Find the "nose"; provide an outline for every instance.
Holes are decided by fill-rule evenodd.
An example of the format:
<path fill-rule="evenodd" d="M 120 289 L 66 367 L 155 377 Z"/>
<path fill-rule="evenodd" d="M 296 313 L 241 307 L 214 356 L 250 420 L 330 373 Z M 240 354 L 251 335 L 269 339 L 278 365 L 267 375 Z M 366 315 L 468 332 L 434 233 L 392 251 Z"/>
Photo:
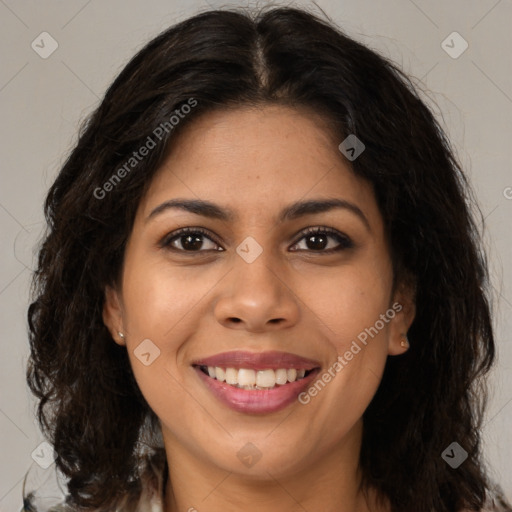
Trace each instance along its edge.
<path fill-rule="evenodd" d="M 287 275 L 282 269 L 278 270 L 276 264 L 271 261 L 271 257 L 264 251 L 255 261 L 248 263 L 240 257 L 235 257 L 234 268 L 228 274 L 222 282 L 221 294 L 215 305 L 215 316 L 219 323 L 228 328 L 244 330 L 252 332 L 264 332 L 270 330 L 288 328 L 297 323 L 300 314 L 299 300 L 293 291 L 293 283 L 285 282 Z"/>

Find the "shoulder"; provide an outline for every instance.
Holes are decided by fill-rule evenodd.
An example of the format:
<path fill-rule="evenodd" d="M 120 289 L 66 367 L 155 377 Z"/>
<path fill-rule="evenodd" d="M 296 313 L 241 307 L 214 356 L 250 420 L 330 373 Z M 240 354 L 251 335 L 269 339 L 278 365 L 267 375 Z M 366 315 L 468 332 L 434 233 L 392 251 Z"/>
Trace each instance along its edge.
<path fill-rule="evenodd" d="M 499 486 L 495 486 L 489 491 L 488 499 L 486 504 L 487 508 L 484 512 L 487 512 L 487 509 L 490 512 L 512 512 L 512 507 L 507 501 L 502 490 Z"/>
<path fill-rule="evenodd" d="M 487 498 L 483 508 L 482 508 L 480 512 L 512 512 L 512 508 L 505 497 L 503 492 L 500 486 L 496 485 L 492 485 L 487 492 Z M 460 512 L 471 512 L 466 510 Z"/>
<path fill-rule="evenodd" d="M 54 463 L 46 468 L 40 466 L 34 461 L 25 474 L 22 486 L 22 491 L 23 507 L 20 512 L 61 512 L 66 510 L 65 505 L 65 496 L 66 483 L 62 474 L 58 472 Z"/>
<path fill-rule="evenodd" d="M 75 509 L 68 504 L 67 480 L 56 467 L 55 463 L 45 469 L 34 462 L 27 471 L 24 478 L 22 489 L 23 506 L 20 512 L 75 512 Z M 163 493 L 165 484 L 164 477 L 166 463 L 165 454 L 159 450 L 146 454 L 141 459 L 139 471 L 142 489 L 139 499 L 135 504 L 128 497 L 119 503 L 117 512 L 163 512 Z"/>

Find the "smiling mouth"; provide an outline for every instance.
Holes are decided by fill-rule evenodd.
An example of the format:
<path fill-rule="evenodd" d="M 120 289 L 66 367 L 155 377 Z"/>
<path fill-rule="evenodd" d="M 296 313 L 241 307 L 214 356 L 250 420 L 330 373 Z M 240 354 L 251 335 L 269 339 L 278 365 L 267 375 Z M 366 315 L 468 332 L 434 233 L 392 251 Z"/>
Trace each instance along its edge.
<path fill-rule="evenodd" d="M 248 368 L 235 368 L 229 367 L 225 368 L 216 366 L 194 365 L 206 375 L 212 379 L 229 385 L 235 388 L 247 390 L 268 390 L 285 386 L 289 384 L 303 379 L 316 370 L 316 368 L 308 370 L 299 368 L 266 369 L 256 370 Z"/>

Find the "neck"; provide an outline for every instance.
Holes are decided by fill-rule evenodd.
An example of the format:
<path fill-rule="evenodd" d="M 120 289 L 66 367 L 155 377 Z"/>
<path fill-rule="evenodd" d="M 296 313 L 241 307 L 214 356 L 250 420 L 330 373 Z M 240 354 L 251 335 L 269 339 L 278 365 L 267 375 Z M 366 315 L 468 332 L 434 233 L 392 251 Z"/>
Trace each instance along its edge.
<path fill-rule="evenodd" d="M 278 468 L 265 468 L 257 477 L 237 473 L 217 467 L 209 461 L 199 458 L 188 451 L 167 432 L 164 436 L 169 469 L 169 477 L 166 483 L 164 512 L 224 512 L 228 510 L 244 510 L 244 512 L 254 512 L 264 510 L 268 512 L 295 512 L 299 510 L 321 510 L 327 512 L 386 512 L 389 507 L 379 508 L 376 502 L 376 494 L 373 490 L 365 493 L 360 489 L 361 475 L 358 464 L 362 427 L 359 423 L 338 446 L 331 447 L 329 451 L 304 460 L 299 469 L 295 468 L 285 473 Z"/>

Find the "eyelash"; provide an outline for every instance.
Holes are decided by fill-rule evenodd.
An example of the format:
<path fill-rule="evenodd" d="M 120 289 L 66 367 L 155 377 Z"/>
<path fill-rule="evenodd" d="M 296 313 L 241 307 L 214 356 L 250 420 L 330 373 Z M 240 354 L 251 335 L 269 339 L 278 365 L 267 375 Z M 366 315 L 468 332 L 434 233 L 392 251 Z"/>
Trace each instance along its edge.
<path fill-rule="evenodd" d="M 320 254 L 331 254 L 345 249 L 349 249 L 354 247 L 352 240 L 348 237 L 331 228 L 320 226 L 318 227 L 311 227 L 301 231 L 300 236 L 292 245 L 297 245 L 300 241 L 308 236 L 318 234 L 324 234 L 336 239 L 339 245 L 338 247 L 325 250 L 300 249 L 299 252 L 304 251 Z M 216 244 L 220 246 L 220 242 L 208 231 L 202 228 L 182 228 L 165 236 L 160 243 L 159 246 L 176 252 L 189 253 L 193 254 L 212 250 L 207 250 L 189 251 L 172 247 L 171 243 L 175 240 L 185 235 L 192 234 L 199 234 L 204 236 Z"/>

